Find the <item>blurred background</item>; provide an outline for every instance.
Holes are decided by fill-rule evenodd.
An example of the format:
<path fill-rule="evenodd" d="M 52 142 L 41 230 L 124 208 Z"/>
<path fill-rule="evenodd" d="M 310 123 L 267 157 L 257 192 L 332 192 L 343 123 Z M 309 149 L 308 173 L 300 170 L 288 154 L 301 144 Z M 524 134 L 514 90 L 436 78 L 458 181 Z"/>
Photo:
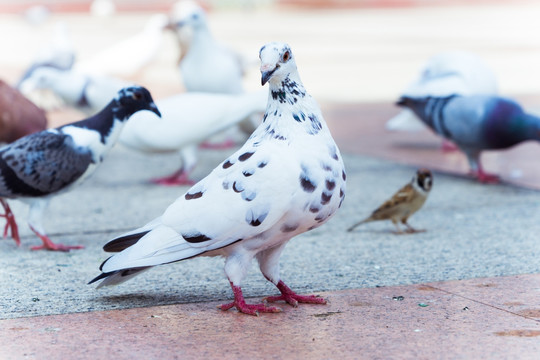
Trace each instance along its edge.
<path fill-rule="evenodd" d="M 439 153 L 422 151 L 439 143 L 429 131 L 386 133 L 385 122 L 400 111 L 394 104 L 402 91 L 417 78 L 427 60 L 440 52 L 457 50 L 473 53 L 481 58 L 495 74 L 499 95 L 515 98 L 531 112 L 540 110 L 540 21 L 540 3 L 536 1 L 516 0 L 477 0 L 463 1 L 441 0 L 244 0 L 219 1 L 202 0 L 197 2 L 207 13 L 208 25 L 215 39 L 240 55 L 245 63 L 244 87 L 249 91 L 261 89 L 258 59 L 259 47 L 269 41 L 286 41 L 292 46 L 305 86 L 321 104 L 335 136 L 344 150 L 402 160 L 396 153 L 396 142 L 403 145 L 397 149 L 417 151 L 405 158 L 408 163 L 423 157 L 436 169 L 464 172 L 468 168 L 462 154 L 447 155 L 441 160 Z M 143 44 L 123 51 L 120 44 L 142 33 L 154 14 L 162 14 L 171 20 L 175 6 L 185 1 L 162 0 L 152 1 L 133 0 L 59 1 L 2 1 L 0 5 L 0 78 L 14 86 L 34 62 L 60 43 L 71 49 L 75 57 L 74 67 L 85 68 L 102 75 L 117 77 L 146 86 L 156 99 L 186 91 L 178 65 L 185 50 L 173 31 L 164 31 L 154 40 L 155 49 Z M 518 166 L 507 159 L 487 154 L 485 164 L 512 181 L 534 187 L 540 185 L 529 173 L 530 164 L 522 154 L 515 157 L 526 162 Z M 46 104 L 50 127 L 71 120 L 78 111 L 48 99 Z M 534 161 L 538 149 L 534 147 L 530 160 Z M 146 58 L 140 62 L 138 52 L 146 53 Z M 380 149 L 381 137 L 386 147 Z"/>

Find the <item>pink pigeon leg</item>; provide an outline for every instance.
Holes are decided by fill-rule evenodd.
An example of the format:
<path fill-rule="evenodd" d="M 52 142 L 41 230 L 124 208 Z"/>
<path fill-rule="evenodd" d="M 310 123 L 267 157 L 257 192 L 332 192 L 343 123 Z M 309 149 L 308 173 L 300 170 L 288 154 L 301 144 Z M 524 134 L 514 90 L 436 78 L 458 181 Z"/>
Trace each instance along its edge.
<path fill-rule="evenodd" d="M 231 139 L 227 139 L 220 143 L 213 143 L 206 141 L 200 143 L 199 147 L 203 149 L 211 149 L 218 150 L 229 149 L 235 146 L 237 144 Z"/>
<path fill-rule="evenodd" d="M 293 307 L 297 307 L 299 303 L 321 304 L 325 304 L 327 303 L 325 299 L 317 295 L 299 295 L 292 291 L 281 279 L 276 286 L 282 295 L 278 296 L 273 296 L 267 297 L 263 300 L 270 302 L 280 301 L 284 301 L 293 306 Z"/>
<path fill-rule="evenodd" d="M 478 165 L 476 170 L 471 171 L 474 177 L 475 176 L 481 183 L 490 184 L 495 184 L 500 182 L 500 178 L 497 175 L 484 172 L 480 162 L 478 162 Z"/>
<path fill-rule="evenodd" d="M 57 244 L 52 242 L 47 235 L 41 234 L 35 230 L 32 226 L 30 226 L 31 230 L 43 241 L 43 245 L 31 247 L 31 250 L 41 250 L 58 251 L 62 251 L 67 252 L 71 250 L 78 249 L 82 249 L 85 247 L 81 245 L 67 246 L 69 245 Z"/>
<path fill-rule="evenodd" d="M 6 224 L 4 229 L 3 238 L 7 237 L 8 230 L 11 230 L 12 237 L 15 241 L 17 246 L 20 246 L 21 243 L 20 238 L 18 231 L 18 227 L 13 213 L 10 208 L 8 203 L 4 199 L 0 199 L 0 203 L 3 207 L 5 211 L 5 214 L 0 214 L 0 217 L 6 217 Z"/>
<path fill-rule="evenodd" d="M 448 140 L 444 139 L 442 141 L 441 148 L 442 152 L 446 153 L 447 152 L 453 152 L 459 150 L 459 148 L 452 142 Z"/>
<path fill-rule="evenodd" d="M 259 313 L 275 313 L 283 311 L 276 307 L 268 307 L 263 304 L 246 304 L 243 295 L 241 288 L 239 286 L 235 286 L 231 281 L 230 283 L 231 287 L 233 291 L 234 297 L 234 301 L 230 303 L 218 306 L 221 310 L 226 311 L 234 307 L 240 312 L 246 314 L 258 316 Z"/>
<path fill-rule="evenodd" d="M 152 183 L 162 185 L 168 186 L 183 185 L 192 185 L 196 182 L 188 178 L 188 173 L 182 168 L 170 175 L 165 177 L 150 180 Z"/>

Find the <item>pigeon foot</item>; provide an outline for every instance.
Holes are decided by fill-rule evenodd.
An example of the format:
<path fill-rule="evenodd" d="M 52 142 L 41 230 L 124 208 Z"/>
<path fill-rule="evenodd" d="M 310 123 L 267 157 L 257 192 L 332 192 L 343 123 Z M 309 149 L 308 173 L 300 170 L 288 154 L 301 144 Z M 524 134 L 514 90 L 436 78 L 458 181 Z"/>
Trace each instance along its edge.
<path fill-rule="evenodd" d="M 31 227 L 31 230 L 42 240 L 43 244 L 38 246 L 33 246 L 29 249 L 34 250 L 40 250 L 59 251 L 68 252 L 71 250 L 83 249 L 85 247 L 81 245 L 76 245 L 72 246 L 54 243 L 50 239 L 47 235 L 41 234 L 39 233 Z"/>
<path fill-rule="evenodd" d="M 220 143 L 213 143 L 206 141 L 200 143 L 199 147 L 202 149 L 209 149 L 218 150 L 229 149 L 237 145 L 236 144 L 232 139 L 227 139 Z"/>
<path fill-rule="evenodd" d="M 272 302 L 280 301 L 284 301 L 294 307 L 297 307 L 299 303 L 318 304 L 325 304 L 327 303 L 325 299 L 317 295 L 299 295 L 289 288 L 284 282 L 280 280 L 277 285 L 277 286 L 281 293 L 281 295 L 277 296 L 270 296 L 263 299 L 263 301 Z"/>
<path fill-rule="evenodd" d="M 441 144 L 441 149 L 443 153 L 458 151 L 459 149 L 456 145 L 448 140 L 444 139 Z"/>
<path fill-rule="evenodd" d="M 151 179 L 150 182 L 155 184 L 167 186 L 175 186 L 188 185 L 190 186 L 196 183 L 194 181 L 188 178 L 188 174 L 181 169 L 173 174 L 162 178 Z"/>
<path fill-rule="evenodd" d="M 0 217 L 6 217 L 6 224 L 4 230 L 3 237 L 6 238 L 10 229 L 11 231 L 11 235 L 15 242 L 18 247 L 21 243 L 20 238 L 18 231 L 18 227 L 14 215 L 6 201 L 0 198 L 0 203 L 4 208 L 6 214 L 0 214 Z"/>
<path fill-rule="evenodd" d="M 260 312 L 261 313 L 275 313 L 283 311 L 276 307 L 269 307 L 264 304 L 246 304 L 240 287 L 233 285 L 231 281 L 231 287 L 233 291 L 234 295 L 234 301 L 230 303 L 218 306 L 222 311 L 226 311 L 234 307 L 240 312 L 245 314 L 258 316 Z"/>
<path fill-rule="evenodd" d="M 479 182 L 486 184 L 495 184 L 500 183 L 500 177 L 494 174 L 486 173 L 483 171 L 477 171 L 471 173 L 477 178 Z"/>

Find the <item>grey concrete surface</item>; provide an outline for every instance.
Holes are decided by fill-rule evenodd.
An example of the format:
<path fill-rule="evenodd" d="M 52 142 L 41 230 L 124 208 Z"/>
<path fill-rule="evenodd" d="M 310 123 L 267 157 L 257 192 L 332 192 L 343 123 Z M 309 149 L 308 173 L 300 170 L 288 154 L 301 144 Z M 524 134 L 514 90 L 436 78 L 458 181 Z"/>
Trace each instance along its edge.
<path fill-rule="evenodd" d="M 432 281 L 540 272 L 540 245 L 539 238 L 540 192 L 502 185 L 484 186 L 469 180 L 435 173 L 433 192 L 423 208 L 409 222 L 427 232 L 410 235 L 394 235 L 391 222 L 376 222 L 359 227 L 355 233 L 346 233 L 345 228 L 366 215 L 412 177 L 414 168 L 355 155 L 345 154 L 348 177 L 348 190 L 343 207 L 331 221 L 323 227 L 297 237 L 289 243 L 281 259 L 283 279 L 295 290 L 306 292 L 415 283 Z M 45 224 L 54 241 L 85 245 L 86 249 L 68 253 L 34 252 L 28 247 L 39 243 L 25 224 L 27 206 L 17 201 L 11 201 L 22 235 L 22 246 L 18 249 L 11 239 L 0 240 L 2 263 L 0 270 L 0 319 L 165 304 L 229 299 L 232 295 L 222 270 L 223 260 L 218 258 L 198 258 L 156 268 L 120 286 L 98 290 L 85 284 L 99 273 L 98 266 L 108 256 L 100 249 L 112 236 L 142 224 L 158 215 L 188 188 L 155 186 L 144 182 L 152 176 L 164 175 L 175 170 L 178 160 L 174 155 L 148 157 L 117 146 L 97 173 L 78 189 L 53 199 Z M 255 263 L 243 287 L 247 297 L 275 294 L 277 290 L 263 278 Z M 222 151 L 201 151 L 201 162 L 196 171 L 195 177 L 202 177 L 226 156 Z"/>

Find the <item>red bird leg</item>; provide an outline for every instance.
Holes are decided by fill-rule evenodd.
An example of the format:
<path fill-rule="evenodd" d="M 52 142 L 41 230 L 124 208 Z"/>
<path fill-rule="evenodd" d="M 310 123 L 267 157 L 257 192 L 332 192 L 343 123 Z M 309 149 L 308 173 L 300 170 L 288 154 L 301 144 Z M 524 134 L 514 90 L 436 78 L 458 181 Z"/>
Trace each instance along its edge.
<path fill-rule="evenodd" d="M 441 144 L 441 148 L 442 152 L 453 152 L 459 150 L 459 148 L 452 142 L 448 140 L 444 139 L 443 139 Z"/>
<path fill-rule="evenodd" d="M 263 300 L 270 302 L 280 301 L 282 300 L 286 302 L 294 307 L 298 307 L 298 303 L 325 304 L 327 303 L 325 299 L 317 295 L 298 295 L 292 290 L 281 280 L 276 285 L 280 292 L 281 292 L 281 296 L 273 296 L 267 297 Z"/>
<path fill-rule="evenodd" d="M 472 170 L 473 175 L 482 183 L 492 183 L 490 184 L 499 183 L 500 179 L 497 175 L 484 172 L 480 162 L 478 162 L 478 165 L 476 170 Z"/>
<path fill-rule="evenodd" d="M 231 287 L 233 291 L 234 297 L 234 301 L 230 303 L 218 306 L 221 310 L 226 311 L 234 307 L 240 312 L 245 314 L 254 315 L 258 316 L 259 312 L 266 313 L 272 313 L 281 312 L 282 310 L 276 307 L 268 307 L 263 304 L 246 304 L 243 295 L 241 288 L 239 286 L 235 286 L 231 281 L 230 283 Z"/>
<path fill-rule="evenodd" d="M 188 178 L 188 173 L 182 168 L 170 175 L 165 177 L 153 179 L 149 181 L 155 184 L 171 186 L 178 185 L 192 185 L 196 182 Z"/>
<path fill-rule="evenodd" d="M 4 229 L 3 238 L 7 237 L 8 231 L 10 228 L 12 237 L 15 241 L 17 246 L 20 246 L 21 243 L 18 231 L 18 227 L 13 213 L 10 208 L 8 204 L 4 199 L 0 199 L 0 203 L 3 207 L 5 211 L 5 214 L 1 214 L 0 217 L 6 217 L 6 224 Z"/>
<path fill-rule="evenodd" d="M 58 251 L 62 251 L 67 252 L 71 250 L 78 249 L 82 249 L 85 247 L 81 245 L 67 246 L 69 245 L 57 244 L 52 242 L 46 234 L 42 234 L 37 231 L 30 225 L 31 230 L 43 241 L 43 245 L 31 247 L 31 250 L 41 250 Z"/>
<path fill-rule="evenodd" d="M 199 147 L 203 149 L 212 149 L 216 150 L 229 149 L 235 146 L 237 144 L 231 139 L 227 139 L 220 143 L 212 143 L 208 141 L 203 141 L 205 142 L 200 143 Z"/>

